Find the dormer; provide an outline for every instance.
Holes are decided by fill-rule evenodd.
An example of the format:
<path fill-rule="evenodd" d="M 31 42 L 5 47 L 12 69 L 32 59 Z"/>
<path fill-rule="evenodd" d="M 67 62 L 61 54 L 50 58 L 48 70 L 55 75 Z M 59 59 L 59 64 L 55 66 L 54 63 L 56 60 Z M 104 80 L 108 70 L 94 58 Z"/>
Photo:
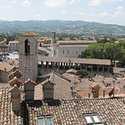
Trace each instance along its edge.
<path fill-rule="evenodd" d="M 19 86 L 23 84 L 22 80 L 18 79 L 16 76 L 11 80 L 7 82 L 11 85 L 9 86 L 12 86 L 13 87 L 16 83 L 17 87 L 21 87 Z"/>
<path fill-rule="evenodd" d="M 52 82 L 53 81 L 48 80 L 44 81 L 41 85 L 42 85 L 43 99 L 46 100 L 53 100 L 54 98 L 54 83 Z"/>
<path fill-rule="evenodd" d="M 18 78 L 22 77 L 23 75 L 23 73 L 19 70 L 18 69 L 16 70 L 8 75 L 8 76 L 10 80 L 14 78 L 16 76 Z"/>
<path fill-rule="evenodd" d="M 34 91 L 36 83 L 36 82 L 33 81 L 29 79 L 26 81 L 25 81 L 24 85 L 25 99 L 26 100 L 34 100 Z"/>

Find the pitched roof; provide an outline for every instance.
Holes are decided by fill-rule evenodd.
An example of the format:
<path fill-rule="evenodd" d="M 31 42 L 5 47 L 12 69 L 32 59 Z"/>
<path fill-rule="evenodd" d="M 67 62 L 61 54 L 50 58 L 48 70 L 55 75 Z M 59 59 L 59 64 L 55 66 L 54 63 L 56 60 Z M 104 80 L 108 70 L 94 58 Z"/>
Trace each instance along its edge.
<path fill-rule="evenodd" d="M 32 32 L 24 32 L 19 35 L 19 36 L 23 37 L 27 37 L 38 36 L 38 35 Z"/>
<path fill-rule="evenodd" d="M 84 114 L 86 114 L 97 113 L 99 116 L 104 125 L 124 125 L 125 121 L 125 105 L 123 102 L 124 99 L 125 101 L 125 98 L 119 99 L 115 98 L 117 99 L 88 99 L 70 100 L 55 100 L 51 102 L 37 101 L 31 105 L 30 103 L 26 103 L 29 114 L 27 117 L 29 118 L 29 124 L 37 124 L 37 117 L 42 116 L 52 116 L 54 124 L 55 125 L 86 125 L 85 119 L 84 118 Z"/>
<path fill-rule="evenodd" d="M 84 114 L 86 114 L 97 113 L 104 124 L 105 125 L 124 125 L 125 121 L 125 98 L 121 98 L 97 99 L 75 99 L 61 100 L 45 101 L 41 101 L 37 100 L 33 102 L 23 102 L 22 105 L 21 110 L 18 114 L 14 114 L 11 110 L 11 95 L 12 94 L 8 93 L 9 88 L 5 88 L 0 89 L 0 122 L 2 125 L 6 124 L 11 125 L 24 125 L 22 124 L 30 125 L 34 125 L 38 123 L 37 118 L 37 117 L 42 116 L 52 116 L 54 124 L 55 125 L 86 125 L 85 119 L 84 118 Z"/>
<path fill-rule="evenodd" d="M 36 84 L 36 82 L 29 79 L 25 81 L 25 84 L 30 82 L 31 83 Z"/>
<path fill-rule="evenodd" d="M 23 74 L 24 73 L 17 69 L 13 72 L 12 72 L 8 75 L 9 79 L 13 79 L 16 75 L 17 78 L 20 78 Z"/>
<path fill-rule="evenodd" d="M 47 77 L 47 81 L 46 80 L 35 86 L 35 100 L 43 100 L 43 98 L 42 85 L 45 84 L 48 80 L 49 79 L 50 79 L 49 81 L 53 83 L 54 83 L 54 99 L 73 99 L 72 94 L 71 87 L 72 85 L 68 79 L 56 73 L 52 73 L 48 75 L 50 76 L 48 77 Z"/>
<path fill-rule="evenodd" d="M 10 60 L 12 61 L 1 63 L 0 64 L 0 70 L 5 71 L 3 72 L 8 72 L 12 70 L 13 68 L 18 66 L 19 62 L 18 60 Z"/>
<path fill-rule="evenodd" d="M 18 85 L 15 85 L 11 88 L 10 88 L 8 92 L 10 93 L 14 91 L 20 91 L 21 93 L 21 89 L 18 87 L 16 86 Z"/>
<path fill-rule="evenodd" d="M 23 84 L 23 81 L 15 77 L 13 77 L 15 78 L 7 82 L 11 85 L 9 86 L 14 86 L 14 84 L 18 84 L 16 85 L 20 86 L 20 84 Z"/>

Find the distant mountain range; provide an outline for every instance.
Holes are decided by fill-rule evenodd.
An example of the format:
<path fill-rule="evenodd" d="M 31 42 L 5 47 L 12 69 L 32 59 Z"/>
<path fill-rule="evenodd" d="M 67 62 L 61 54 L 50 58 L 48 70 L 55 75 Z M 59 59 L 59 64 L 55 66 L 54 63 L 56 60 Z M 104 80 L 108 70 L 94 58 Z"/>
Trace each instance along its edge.
<path fill-rule="evenodd" d="M 0 33 L 5 32 L 12 32 L 19 33 L 27 31 L 30 31 L 38 33 L 44 33 L 48 32 L 55 31 L 58 33 L 78 34 L 91 35 L 125 35 L 125 26 L 122 26 L 110 24 L 103 24 L 94 22 L 76 21 L 65 21 L 57 20 L 39 21 L 32 20 L 30 21 L 2 21 L 1 19 L 0 24 Z"/>

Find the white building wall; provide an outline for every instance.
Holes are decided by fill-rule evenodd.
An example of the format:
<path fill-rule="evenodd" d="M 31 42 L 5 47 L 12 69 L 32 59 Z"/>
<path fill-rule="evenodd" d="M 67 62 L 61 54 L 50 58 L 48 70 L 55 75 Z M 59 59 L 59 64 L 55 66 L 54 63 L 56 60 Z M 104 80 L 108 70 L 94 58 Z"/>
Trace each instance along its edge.
<path fill-rule="evenodd" d="M 15 42 L 10 42 L 9 44 L 11 52 L 12 51 L 18 51 L 19 49 L 19 43 Z"/>
<path fill-rule="evenodd" d="M 80 53 L 86 49 L 87 48 L 79 47 L 74 48 L 76 47 L 64 47 L 62 48 L 58 48 L 57 51 L 56 57 L 64 57 L 77 58 L 78 56 L 78 55 L 82 54 Z"/>

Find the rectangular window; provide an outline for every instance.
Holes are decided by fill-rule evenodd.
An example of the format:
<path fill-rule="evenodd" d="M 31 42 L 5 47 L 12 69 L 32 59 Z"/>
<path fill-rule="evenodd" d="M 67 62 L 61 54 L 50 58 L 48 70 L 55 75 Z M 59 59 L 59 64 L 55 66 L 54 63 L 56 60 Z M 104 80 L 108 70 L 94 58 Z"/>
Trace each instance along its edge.
<path fill-rule="evenodd" d="M 103 125 L 103 124 L 98 115 L 99 114 L 85 114 L 84 117 L 87 124 L 88 125 Z"/>
<path fill-rule="evenodd" d="M 63 49 L 63 53 L 64 55 L 64 51 Z"/>
<path fill-rule="evenodd" d="M 53 125 L 53 121 L 51 116 L 40 116 L 42 117 L 38 117 L 38 125 Z"/>
<path fill-rule="evenodd" d="M 56 51 L 54 49 L 54 55 L 56 55 Z"/>
<path fill-rule="evenodd" d="M 69 54 L 69 50 L 67 50 L 67 54 Z"/>

